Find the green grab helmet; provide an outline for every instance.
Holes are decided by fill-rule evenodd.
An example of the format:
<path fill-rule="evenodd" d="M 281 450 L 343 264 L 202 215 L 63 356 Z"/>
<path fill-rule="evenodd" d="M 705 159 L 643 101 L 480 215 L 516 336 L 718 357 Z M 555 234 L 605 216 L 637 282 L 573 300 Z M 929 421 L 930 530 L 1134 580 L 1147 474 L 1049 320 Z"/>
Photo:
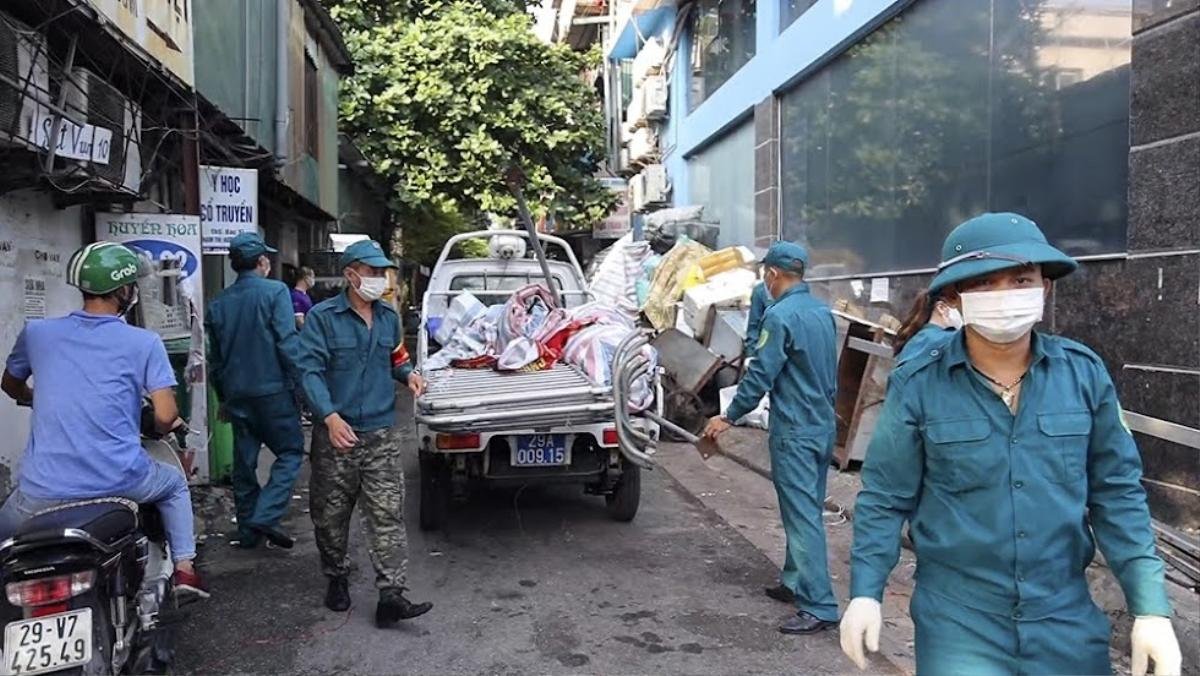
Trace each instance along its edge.
<path fill-rule="evenodd" d="M 67 268 L 67 283 L 89 294 L 104 295 L 136 282 L 138 275 L 138 258 L 130 249 L 116 242 L 96 242 L 85 246 L 74 253 L 69 260 Z"/>

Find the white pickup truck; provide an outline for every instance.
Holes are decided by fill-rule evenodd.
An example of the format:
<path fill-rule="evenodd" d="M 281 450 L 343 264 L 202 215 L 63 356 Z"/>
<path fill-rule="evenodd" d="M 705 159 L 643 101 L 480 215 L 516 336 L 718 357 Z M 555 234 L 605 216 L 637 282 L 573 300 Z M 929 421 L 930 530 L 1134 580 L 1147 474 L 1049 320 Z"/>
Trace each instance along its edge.
<path fill-rule="evenodd" d="M 650 468 L 658 426 L 615 403 L 627 401 L 630 383 L 649 372 L 658 393 L 658 374 L 640 353 L 648 338 L 636 331 L 616 350 L 611 387 L 594 384 L 579 368 L 559 361 L 546 371 L 504 372 L 488 369 L 446 368 L 427 372 L 422 368 L 432 353 L 429 325 L 439 323 L 454 296 L 468 291 L 486 305 L 502 304 L 517 290 L 531 283 L 545 284 L 545 276 L 536 258 L 452 258 L 460 244 L 470 239 L 486 239 L 498 234 L 529 239 L 524 231 L 473 231 L 448 240 L 434 268 L 422 304 L 415 363 L 428 380 L 427 390 L 415 403 L 420 459 L 420 527 L 426 531 L 444 526 L 452 496 L 461 495 L 472 485 L 581 484 L 588 494 L 604 496 L 612 519 L 629 522 L 635 517 L 640 501 L 640 469 Z M 559 238 L 539 234 L 558 296 L 568 309 L 590 301 L 579 264 L 569 246 Z"/>

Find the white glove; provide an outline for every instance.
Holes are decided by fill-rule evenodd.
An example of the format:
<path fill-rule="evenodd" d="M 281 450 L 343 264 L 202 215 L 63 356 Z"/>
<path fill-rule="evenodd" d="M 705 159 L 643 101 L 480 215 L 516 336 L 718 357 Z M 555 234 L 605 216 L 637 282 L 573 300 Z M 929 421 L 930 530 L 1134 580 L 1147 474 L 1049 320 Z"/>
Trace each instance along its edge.
<path fill-rule="evenodd" d="M 1182 657 L 1178 642 L 1169 618 L 1157 616 L 1140 616 L 1135 618 L 1131 633 L 1132 655 L 1132 676 L 1146 676 L 1148 669 L 1148 661 L 1153 660 L 1155 676 L 1178 676 L 1181 672 Z"/>
<path fill-rule="evenodd" d="M 869 597 L 856 597 L 851 600 L 842 618 L 839 629 L 842 650 L 861 670 L 866 668 L 866 658 L 864 652 L 864 642 L 867 649 L 873 652 L 879 651 L 879 641 L 882 625 L 881 602 Z"/>

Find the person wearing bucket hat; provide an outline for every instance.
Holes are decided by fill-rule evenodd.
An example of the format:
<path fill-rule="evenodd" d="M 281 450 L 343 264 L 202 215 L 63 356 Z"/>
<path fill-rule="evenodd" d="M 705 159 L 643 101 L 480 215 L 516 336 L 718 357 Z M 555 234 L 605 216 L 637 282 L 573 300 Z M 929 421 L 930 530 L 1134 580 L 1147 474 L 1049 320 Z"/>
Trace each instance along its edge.
<path fill-rule="evenodd" d="M 93 242 L 72 254 L 66 266 L 66 282 L 82 291 L 83 308 L 62 317 L 29 321 L 20 332 L 5 365 L 0 388 L 21 405 L 32 406 L 29 437 L 21 460 L 17 485 L 0 509 L 0 541 L 9 538 L 21 524 L 38 513 L 74 501 L 118 497 L 158 507 L 175 567 L 174 585 L 181 597 L 209 597 L 195 568 L 194 518 L 187 480 L 177 466 L 154 461 L 141 444 L 141 413 L 144 397 L 150 399 L 156 431 L 163 434 L 183 428 L 175 398 L 176 377 L 159 334 L 128 324 L 124 318 L 137 301 L 138 256 L 126 246 L 112 242 Z M 28 382 L 32 377 L 36 384 L 36 397 Z"/>
<path fill-rule="evenodd" d="M 406 383 L 415 396 L 423 391 L 424 381 L 410 363 L 397 313 L 382 300 L 388 285 L 387 271 L 395 266 L 377 242 L 364 239 L 348 246 L 339 260 L 347 286 L 344 292 L 317 305 L 310 311 L 301 332 L 303 385 L 315 418 L 312 436 L 310 509 L 323 570 L 329 581 L 324 603 L 331 610 L 342 613 L 350 608 L 348 530 L 355 503 L 363 510 L 379 595 L 375 619 L 381 629 L 430 611 L 431 603 L 413 603 L 405 597 L 407 553 L 406 529 L 403 517 L 404 487 L 400 440 L 393 429 L 396 412 L 395 380 Z"/>
<path fill-rule="evenodd" d="M 1077 263 L 1048 243 L 1035 223 L 1018 214 L 985 214 L 962 223 L 948 235 L 930 292 L 960 310 L 967 327 L 945 342 L 899 364 L 890 376 L 887 395 L 863 467 L 863 488 L 856 501 L 851 567 L 851 601 L 840 624 L 842 649 L 861 669 L 866 667 L 864 648 L 877 651 L 882 622 L 880 603 L 888 576 L 898 559 L 902 528 L 907 521 L 917 560 L 917 584 L 911 601 L 917 670 L 921 674 L 1064 673 L 1111 674 L 1108 618 L 1091 599 L 1085 572 L 1098 545 L 1124 592 L 1133 622 L 1131 638 L 1134 675 L 1144 675 L 1152 659 L 1156 674 L 1179 674 L 1181 662 L 1141 477 L 1141 460 L 1104 364 L 1094 352 L 1077 342 L 1033 330 L 1053 280 L 1072 272 Z"/>
<path fill-rule="evenodd" d="M 254 231 L 236 235 L 229 244 L 230 264 L 238 276 L 236 281 L 211 301 L 205 319 L 209 341 L 210 378 L 221 404 L 221 416 L 232 424 L 234 435 L 234 457 L 232 479 L 238 532 L 229 542 L 243 548 L 254 548 L 264 538 L 272 545 L 290 549 L 295 541 L 280 525 L 292 501 L 292 491 L 303 464 L 304 441 L 299 412 L 294 393 L 298 377 L 299 341 L 289 292 L 285 284 L 268 278 L 271 270 L 271 254 L 278 253 Z M 267 483 L 260 487 L 257 475 L 260 453 L 264 444 L 275 456 Z"/>
<path fill-rule="evenodd" d="M 786 634 L 810 634 L 834 627 L 839 612 L 828 571 L 823 515 L 827 470 L 833 449 L 835 426 L 834 400 L 836 389 L 836 331 L 830 308 L 812 296 L 802 277 L 808 261 L 806 248 L 793 242 L 776 242 L 763 258 L 764 284 L 773 302 L 766 308 L 753 359 L 724 415 L 711 419 L 704 434 L 712 440 L 754 409 L 768 392 L 771 397 L 768 446 L 786 540 L 786 555 L 778 586 L 765 590 L 770 598 L 795 604 L 797 611 L 779 627 Z"/>

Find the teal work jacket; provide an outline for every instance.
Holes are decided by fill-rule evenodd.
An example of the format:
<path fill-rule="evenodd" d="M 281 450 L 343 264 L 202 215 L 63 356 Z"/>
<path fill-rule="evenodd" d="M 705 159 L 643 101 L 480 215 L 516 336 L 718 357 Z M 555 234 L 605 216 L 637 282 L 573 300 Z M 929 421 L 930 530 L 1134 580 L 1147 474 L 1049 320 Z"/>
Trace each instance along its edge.
<path fill-rule="evenodd" d="M 253 271 L 241 273 L 235 283 L 220 293 L 208 306 L 205 321 L 209 342 L 208 356 L 210 381 L 221 400 L 233 402 L 291 391 L 298 376 L 296 368 L 300 352 L 300 341 L 296 326 L 289 291 L 283 283 L 265 278 Z"/>
<path fill-rule="evenodd" d="M 798 283 L 775 300 L 766 310 L 755 351 L 755 358 L 746 372 L 726 413 L 726 418 L 735 421 L 754 410 L 765 394 L 771 394 L 769 426 L 771 435 L 783 433 L 810 438 L 828 436 L 836 427 L 834 408 L 837 380 L 836 331 L 832 314 L 828 306 L 812 296 L 806 283 Z"/>
<path fill-rule="evenodd" d="M 396 413 L 395 380 L 406 381 L 413 369 L 402 346 L 403 337 L 398 316 L 391 307 L 379 300 L 373 303 L 373 321 L 370 329 L 350 305 L 346 291 L 315 306 L 307 315 L 301 334 L 301 354 L 300 365 L 304 390 L 310 407 L 321 421 L 336 411 L 356 431 L 374 431 L 394 425 Z"/>
<path fill-rule="evenodd" d="M 1064 338 L 1035 332 L 1032 337 L 1032 363 L 1023 381 L 1015 416 L 971 365 L 961 330 L 949 342 L 903 362 L 891 375 L 886 398 L 863 467 L 863 488 L 857 499 L 851 566 L 851 595 L 881 599 L 885 583 L 899 556 L 902 525 L 908 520 L 917 559 L 917 585 L 966 606 L 1020 620 L 1037 620 L 1089 600 L 1085 573 L 1098 543 L 1123 589 L 1131 614 L 1169 616 L 1162 561 L 1157 557 L 1136 444 L 1123 419 L 1113 384 L 1100 358 L 1085 346 Z"/>

